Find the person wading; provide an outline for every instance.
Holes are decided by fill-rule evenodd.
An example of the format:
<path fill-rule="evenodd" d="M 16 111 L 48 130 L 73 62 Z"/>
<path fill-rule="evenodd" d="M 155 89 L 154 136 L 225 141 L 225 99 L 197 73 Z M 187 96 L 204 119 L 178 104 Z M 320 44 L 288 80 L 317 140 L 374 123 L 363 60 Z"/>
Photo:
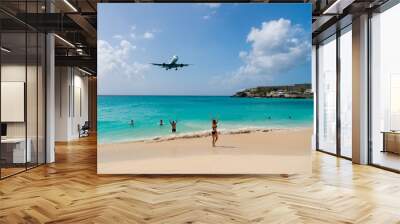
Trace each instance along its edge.
<path fill-rule="evenodd" d="M 171 130 L 172 128 L 172 133 L 175 133 L 176 131 L 177 121 L 173 121 L 175 120 L 171 121 L 170 120 Z"/>

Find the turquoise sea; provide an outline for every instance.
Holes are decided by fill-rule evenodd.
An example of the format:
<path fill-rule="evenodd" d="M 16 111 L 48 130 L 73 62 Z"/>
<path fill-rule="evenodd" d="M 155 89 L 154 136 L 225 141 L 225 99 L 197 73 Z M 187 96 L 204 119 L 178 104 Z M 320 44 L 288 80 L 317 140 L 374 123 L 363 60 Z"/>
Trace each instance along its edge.
<path fill-rule="evenodd" d="M 216 117 L 219 121 L 218 126 L 219 130 L 229 130 L 251 128 L 286 128 L 311 126 L 313 119 L 313 99 L 307 99 L 259 98 L 240 98 L 225 96 L 104 96 L 98 96 L 98 139 L 100 144 L 104 143 L 128 141 L 147 139 L 163 136 L 171 135 L 171 128 L 169 124 L 169 120 L 178 120 L 177 129 L 178 134 L 198 132 L 211 129 L 211 119 Z M 159 119 L 163 119 L 165 125 L 159 126 Z M 131 120 L 134 120 L 134 126 L 129 125 Z"/>

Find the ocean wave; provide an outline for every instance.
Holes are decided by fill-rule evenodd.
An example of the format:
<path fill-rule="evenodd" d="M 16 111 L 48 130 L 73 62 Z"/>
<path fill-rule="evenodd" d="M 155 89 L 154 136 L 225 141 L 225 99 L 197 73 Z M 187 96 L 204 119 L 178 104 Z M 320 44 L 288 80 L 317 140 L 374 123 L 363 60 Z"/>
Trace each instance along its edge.
<path fill-rule="evenodd" d="M 206 137 L 211 136 L 211 129 L 205 129 L 203 130 L 189 132 L 177 133 L 173 134 L 152 136 L 138 138 L 134 138 L 114 139 L 113 140 L 107 139 L 99 140 L 99 144 L 121 143 L 138 142 L 153 142 L 168 141 L 178 139 L 185 139 Z M 238 127 L 235 125 L 229 125 L 228 127 L 220 128 L 218 129 L 218 133 L 223 135 L 230 134 L 244 134 L 256 132 L 282 131 L 293 130 L 293 131 L 300 130 L 311 127 L 309 125 L 289 127 L 283 125 L 269 126 L 254 126 Z"/>
<path fill-rule="evenodd" d="M 188 133 L 173 134 L 165 136 L 159 136 L 143 139 L 142 140 L 130 141 L 131 142 L 158 142 L 174 140 L 179 139 L 185 139 L 198 138 L 211 136 L 211 131 L 209 130 L 201 130 L 203 131 L 187 132 Z M 296 129 L 297 128 L 274 128 L 268 127 L 270 128 L 250 127 L 243 127 L 245 128 L 229 129 L 219 129 L 218 134 L 226 135 L 227 134 L 245 134 L 257 132 L 268 132 L 272 131 L 289 130 L 294 130 L 301 129 L 300 127 Z"/>

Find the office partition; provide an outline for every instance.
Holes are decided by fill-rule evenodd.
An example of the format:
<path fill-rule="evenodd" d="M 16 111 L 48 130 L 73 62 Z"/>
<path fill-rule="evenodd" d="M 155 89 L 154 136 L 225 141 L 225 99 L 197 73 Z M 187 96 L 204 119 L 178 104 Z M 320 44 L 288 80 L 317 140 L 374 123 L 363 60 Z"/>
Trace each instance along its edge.
<path fill-rule="evenodd" d="M 319 149 L 330 153 L 336 153 L 336 90 L 336 36 L 334 35 L 321 43 L 318 49 L 318 88 L 322 90 L 318 92 L 319 94 L 317 103 L 319 108 L 318 113 L 318 145 Z"/>
<path fill-rule="evenodd" d="M 45 34 L 38 30 L 21 21 L 17 21 L 12 16 L 7 14 L 2 11 L 0 16 L 15 22 L 12 30 L 4 23 L 0 23 L 0 45 L 1 49 L 0 64 L 0 83 L 1 100 L 0 109 L 1 113 L 0 118 L 1 123 L 5 130 L 2 133 L 0 148 L 0 179 L 4 178 L 37 166 L 45 162 L 45 94 L 46 90 L 45 77 L 45 61 L 46 57 L 45 48 Z M 18 5 L 18 9 L 21 16 L 26 15 L 26 13 L 38 13 L 42 10 L 43 1 L 21 1 Z M 1 2 L 0 6 L 5 6 L 7 2 Z"/>
<path fill-rule="evenodd" d="M 400 34 L 397 29 L 400 18 L 400 5 L 398 4 L 380 13 L 373 14 L 371 20 L 371 67 L 370 110 L 370 119 L 371 123 L 370 128 L 371 147 L 370 152 L 370 162 L 375 165 L 399 171 L 400 169 L 400 155 L 397 150 L 393 150 L 392 147 L 396 149 L 400 147 L 400 105 L 399 101 L 400 93 L 400 66 L 398 58 L 398 54 L 400 51 Z"/>

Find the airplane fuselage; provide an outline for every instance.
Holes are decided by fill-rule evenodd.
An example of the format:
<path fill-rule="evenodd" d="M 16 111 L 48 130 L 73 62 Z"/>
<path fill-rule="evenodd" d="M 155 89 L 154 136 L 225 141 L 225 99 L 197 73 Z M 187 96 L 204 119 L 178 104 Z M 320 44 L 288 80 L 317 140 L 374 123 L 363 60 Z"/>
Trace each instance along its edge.
<path fill-rule="evenodd" d="M 171 59 L 170 63 L 169 64 L 171 65 L 176 64 L 176 63 L 178 60 L 179 59 L 178 56 L 174 55 Z"/>
<path fill-rule="evenodd" d="M 177 62 L 179 58 L 177 57 L 179 56 L 174 55 L 171 59 L 169 63 L 161 63 L 163 64 L 152 63 L 153 65 L 160 66 L 163 68 L 167 69 L 165 70 L 173 69 L 178 70 L 179 66 L 180 67 L 188 66 L 190 64 L 178 64 Z"/>

